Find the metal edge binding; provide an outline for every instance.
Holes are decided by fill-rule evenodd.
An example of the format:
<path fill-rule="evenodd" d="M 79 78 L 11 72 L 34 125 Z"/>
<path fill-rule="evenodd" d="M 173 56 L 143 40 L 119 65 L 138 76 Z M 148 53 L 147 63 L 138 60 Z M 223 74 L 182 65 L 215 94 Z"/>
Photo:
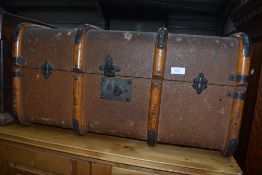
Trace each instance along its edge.
<path fill-rule="evenodd" d="M 162 49 L 166 47 L 166 42 L 168 35 L 168 30 L 164 27 L 162 27 L 158 29 L 157 34 L 157 47 L 158 49 Z"/>
<path fill-rule="evenodd" d="M 76 135 L 80 135 L 79 125 L 77 120 L 75 119 L 72 120 L 72 125 L 74 132 Z"/>
<path fill-rule="evenodd" d="M 18 115 L 16 111 L 12 111 L 11 114 L 15 122 L 21 124 L 20 119 L 19 121 Z"/>
<path fill-rule="evenodd" d="M 233 37 L 242 39 L 243 43 L 243 56 L 247 57 L 251 57 L 252 56 L 251 43 L 250 38 L 246 33 L 240 32 L 241 33 L 237 33 L 230 35 Z"/>
<path fill-rule="evenodd" d="M 79 27 L 81 28 L 78 28 L 76 33 L 75 40 L 75 44 L 80 44 L 82 40 L 83 30 L 84 30 L 83 27 Z"/>
<path fill-rule="evenodd" d="M 157 145 L 157 133 L 154 131 L 148 131 L 147 136 L 147 142 L 148 146 L 149 146 L 153 147 Z"/>
<path fill-rule="evenodd" d="M 97 27 L 89 24 L 84 24 L 84 25 L 78 28 L 76 33 L 75 40 L 75 44 L 80 44 L 82 40 L 82 36 L 84 31 L 87 30 L 89 30 L 93 28 L 96 29 L 101 29 Z"/>
<path fill-rule="evenodd" d="M 85 135 L 86 133 L 87 132 L 83 132 L 80 130 L 78 121 L 75 119 L 73 119 L 72 122 L 72 126 L 75 134 L 81 136 Z"/>
<path fill-rule="evenodd" d="M 24 119 L 26 120 L 22 121 L 20 120 L 16 111 L 12 111 L 12 113 L 11 114 L 15 122 L 24 126 L 25 126 L 31 125 L 31 122 L 27 120 L 27 118 Z"/>
<path fill-rule="evenodd" d="M 231 139 L 228 144 L 226 149 L 220 153 L 223 153 L 221 154 L 228 157 L 233 155 L 236 150 L 238 146 L 238 141 L 235 139 Z"/>
<path fill-rule="evenodd" d="M 20 29 L 27 23 L 22 22 L 22 23 L 19 24 L 15 27 L 14 32 L 14 41 L 18 41 L 18 37 Z"/>

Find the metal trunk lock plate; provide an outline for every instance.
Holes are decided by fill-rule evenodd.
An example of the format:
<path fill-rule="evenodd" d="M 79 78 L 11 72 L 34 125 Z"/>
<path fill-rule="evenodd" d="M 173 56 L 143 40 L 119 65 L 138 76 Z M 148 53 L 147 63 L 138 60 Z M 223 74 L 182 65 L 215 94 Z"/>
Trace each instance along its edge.
<path fill-rule="evenodd" d="M 42 63 L 41 69 L 41 73 L 44 75 L 45 79 L 48 79 L 49 77 L 52 73 L 52 66 L 49 62 L 48 64 L 48 61 L 45 61 L 43 65 Z"/>
<path fill-rule="evenodd" d="M 101 86 L 101 98 L 103 99 L 121 101 L 131 101 L 132 93 L 132 80 L 126 79 L 111 78 L 107 77 L 102 77 Z"/>
<path fill-rule="evenodd" d="M 197 94 L 201 94 L 207 87 L 208 80 L 206 79 L 203 73 L 199 73 L 199 75 L 193 80 L 193 84 L 192 87 L 196 90 Z"/>

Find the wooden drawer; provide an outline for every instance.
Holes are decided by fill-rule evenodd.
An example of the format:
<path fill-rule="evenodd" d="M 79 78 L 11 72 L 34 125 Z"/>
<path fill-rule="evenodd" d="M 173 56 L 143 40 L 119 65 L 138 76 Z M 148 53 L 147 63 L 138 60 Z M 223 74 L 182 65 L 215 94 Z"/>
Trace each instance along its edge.
<path fill-rule="evenodd" d="M 106 165 L 95 163 L 91 163 L 91 175 L 157 175 L 160 173 L 152 173 L 140 171 L 136 170 L 128 169 L 128 167 L 124 168 L 117 167 Z M 164 174 L 177 175 L 176 173 L 175 173 L 166 173 Z"/>
<path fill-rule="evenodd" d="M 70 130 L 39 125 L 35 125 L 28 127 L 12 124 L 4 127 L 0 127 L 0 175 L 18 174 L 23 175 L 51 175 L 55 174 L 64 175 L 176 175 L 180 174 L 195 175 L 203 174 L 214 175 L 238 175 L 242 174 L 238 166 L 232 157 L 223 157 L 219 152 L 215 151 L 191 148 L 178 147 L 169 145 L 162 145 L 160 144 L 155 147 L 148 147 L 144 141 L 140 141 L 122 138 L 93 134 L 89 134 L 81 137 L 77 136 Z"/>
<path fill-rule="evenodd" d="M 110 175 L 157 175 L 155 174 L 149 173 L 133 170 L 126 169 L 122 168 L 114 167 L 112 169 L 112 174 Z"/>
<path fill-rule="evenodd" d="M 36 150 L 24 148 L 22 147 L 6 144 L 2 146 L 3 153 L 0 155 L 3 155 L 2 163 L 0 165 L 4 168 L 0 172 L 0 174 L 17 175 L 74 175 L 90 175 L 90 164 L 87 162 L 78 160 L 70 159 L 69 157 L 65 157 Z"/>

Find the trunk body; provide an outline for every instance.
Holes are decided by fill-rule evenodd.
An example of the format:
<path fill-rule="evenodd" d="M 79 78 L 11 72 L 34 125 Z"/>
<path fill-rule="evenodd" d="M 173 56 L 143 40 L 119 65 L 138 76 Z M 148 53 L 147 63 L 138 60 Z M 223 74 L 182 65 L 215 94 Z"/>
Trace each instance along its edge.
<path fill-rule="evenodd" d="M 74 46 L 75 37 L 77 29 L 50 29 L 40 26 L 31 26 L 27 29 L 25 23 L 20 30 L 20 35 L 14 45 L 13 53 L 16 58 L 16 75 L 14 78 L 14 83 L 20 84 L 20 88 L 15 88 L 14 91 L 15 94 L 19 93 L 20 101 L 16 98 L 15 104 L 16 112 L 18 112 L 20 121 L 24 123 L 33 122 L 53 125 L 68 128 L 72 128 L 73 104 L 73 68 Z M 51 68 L 48 76 L 48 67 L 45 65 L 50 65 Z M 14 47 L 17 45 L 21 46 L 18 48 Z"/>
<path fill-rule="evenodd" d="M 3 124 L 7 124 L 11 122 L 12 118 L 10 114 L 12 113 L 12 70 L 12 44 L 14 36 L 14 31 L 17 25 L 22 22 L 30 22 L 36 24 L 40 24 L 44 26 L 47 26 L 54 27 L 47 24 L 43 23 L 42 22 L 19 16 L 6 12 L 2 9 L 0 7 L 0 120 L 6 122 L 1 123 L 0 125 Z M 8 118 L 8 120 L 5 120 L 5 118 Z M 7 116 L 9 117 L 4 117 Z"/>
<path fill-rule="evenodd" d="M 56 30 L 33 28 L 23 32 L 21 56 L 26 58 L 26 63 L 21 67 L 24 75 L 20 82 L 21 92 L 18 93 L 22 106 L 18 104 L 17 108 L 21 121 L 31 121 L 71 128 L 81 135 L 87 132 L 93 132 L 145 140 L 153 147 L 158 142 L 221 150 L 225 155 L 231 155 L 236 148 L 244 101 L 245 90 L 249 74 L 250 58 L 249 41 L 246 35 L 240 34 L 233 37 L 214 37 L 168 34 L 166 28 L 160 28 L 157 33 L 129 32 L 94 30 L 90 26 L 76 30 L 68 30 L 62 29 Z M 49 78 L 42 75 L 41 66 L 51 64 L 53 70 Z"/>

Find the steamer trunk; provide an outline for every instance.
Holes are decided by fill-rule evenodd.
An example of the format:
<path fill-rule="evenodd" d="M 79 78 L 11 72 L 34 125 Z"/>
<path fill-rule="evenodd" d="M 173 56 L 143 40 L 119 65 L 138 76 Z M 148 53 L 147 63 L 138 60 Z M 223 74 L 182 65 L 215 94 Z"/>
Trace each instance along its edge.
<path fill-rule="evenodd" d="M 73 67 L 74 43 L 77 29 L 50 29 L 40 26 L 28 26 L 32 24 L 29 24 L 24 23 L 20 25 L 20 32 L 14 46 L 13 54 L 16 58 L 16 70 L 14 80 L 14 84 L 20 88 L 15 87 L 14 91 L 15 95 L 21 97 L 20 99 L 16 98 L 14 102 L 15 104 L 15 108 L 21 123 L 26 124 L 29 122 L 33 122 L 53 125 L 68 128 L 72 128 L 73 104 Z M 50 72 L 48 69 L 48 64 L 50 67 Z M 14 47 L 19 44 L 18 48 Z"/>
<path fill-rule="evenodd" d="M 19 23 L 24 22 L 30 22 L 36 24 L 40 24 L 44 26 L 48 26 L 53 28 L 55 27 L 32 19 L 26 18 L 9 13 L 5 11 L 0 7 L 0 125 L 5 125 L 12 122 L 13 120 L 12 115 L 11 117 L 12 109 L 12 55 L 12 44 L 14 36 L 14 30 Z"/>
<path fill-rule="evenodd" d="M 250 53 L 249 40 L 245 34 L 237 34 L 231 37 L 215 37 L 168 34 L 167 29 L 161 27 L 157 33 L 113 31 L 104 31 L 89 25 L 86 25 L 78 29 L 52 29 L 36 27 L 22 30 L 15 45 L 13 54 L 16 59 L 25 58 L 25 62 L 21 64 L 16 63 L 16 73 L 14 78 L 15 106 L 19 120 L 23 123 L 33 122 L 53 125 L 74 129 L 77 134 L 82 135 L 88 132 L 92 132 L 144 140 L 151 146 L 155 146 L 159 142 L 220 150 L 225 155 L 231 155 L 237 147 L 239 129 L 241 123 L 245 92 L 249 75 L 250 59 Z"/>

